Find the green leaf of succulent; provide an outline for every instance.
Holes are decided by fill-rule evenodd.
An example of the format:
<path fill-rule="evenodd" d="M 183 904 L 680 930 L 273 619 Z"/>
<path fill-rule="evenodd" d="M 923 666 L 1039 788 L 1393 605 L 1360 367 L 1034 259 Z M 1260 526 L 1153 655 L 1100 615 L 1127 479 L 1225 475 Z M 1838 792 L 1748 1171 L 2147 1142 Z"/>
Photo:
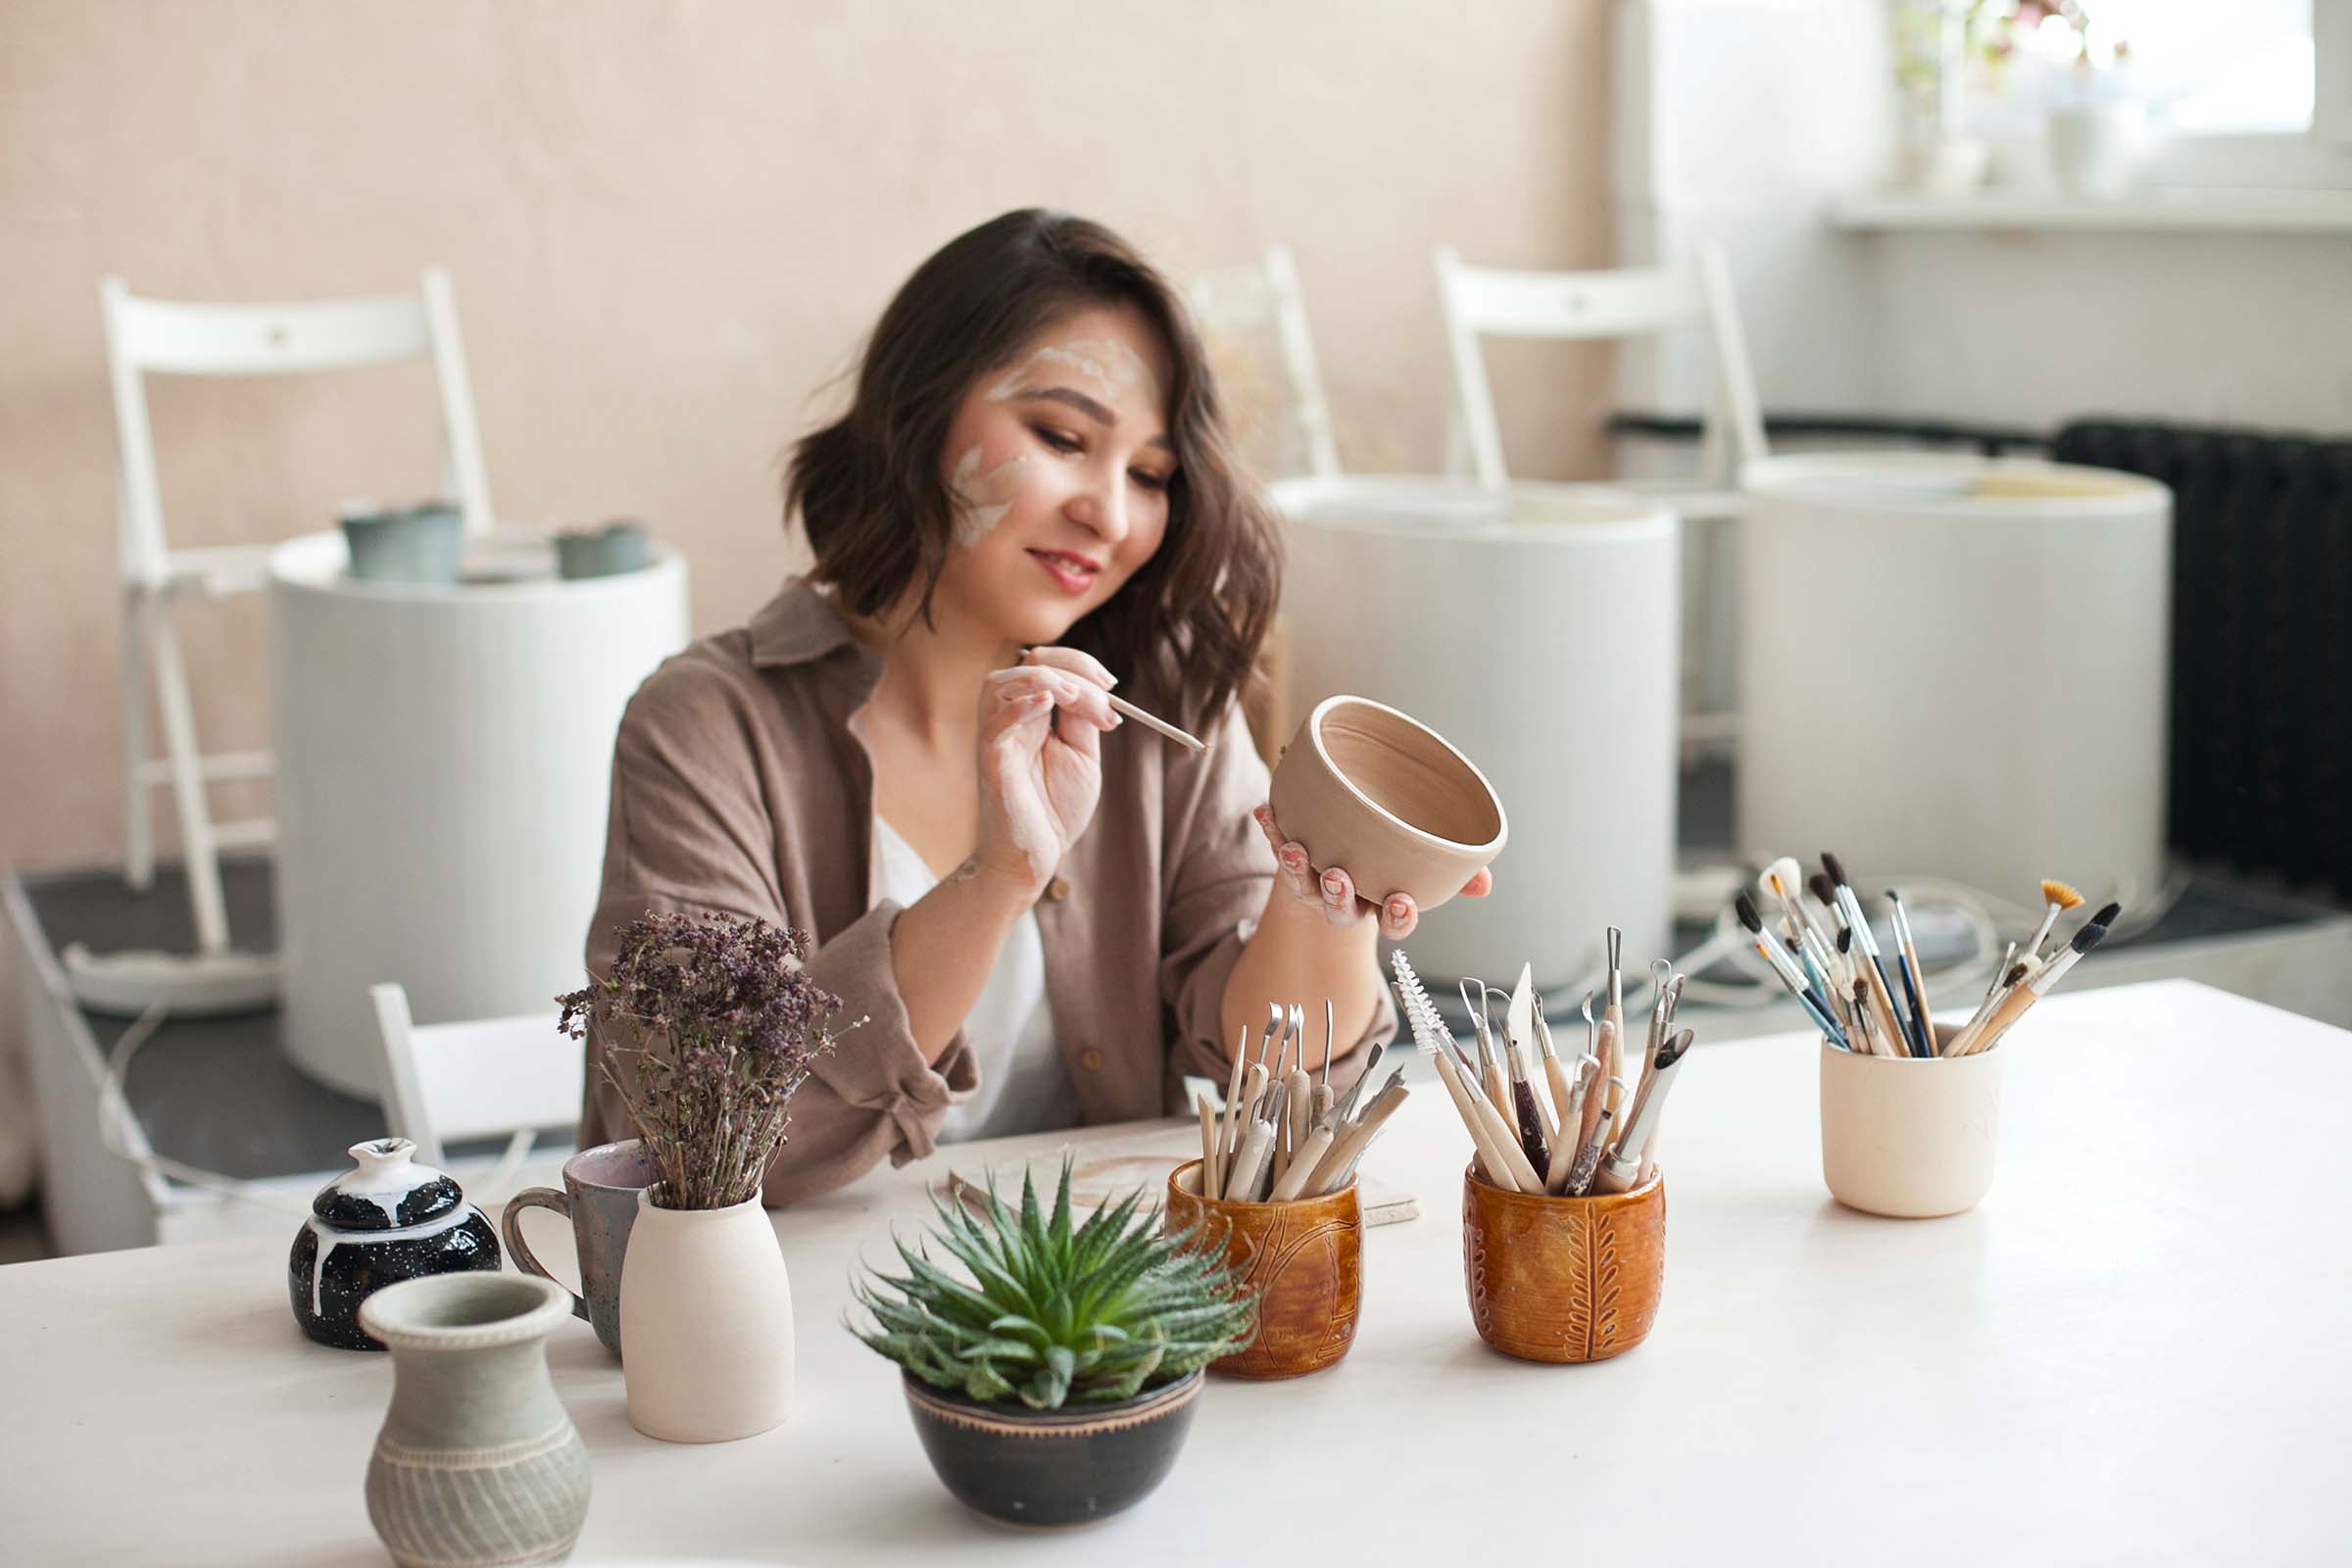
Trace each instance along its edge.
<path fill-rule="evenodd" d="M 1017 1211 L 999 1199 L 992 1180 L 979 1213 L 934 1200 L 933 1238 L 968 1280 L 934 1261 L 928 1250 L 893 1240 L 907 1273 L 872 1271 L 853 1289 L 854 1300 L 869 1314 L 877 1331 L 848 1325 L 861 1342 L 930 1386 L 959 1390 L 972 1399 L 1042 1409 L 1115 1401 L 1160 1386 L 1249 1343 L 1255 1327 L 1255 1302 L 1216 1250 L 1187 1253 L 1183 1238 L 1159 1234 L 1159 1213 L 1137 1188 L 1073 1225 L 1070 1160 L 1064 1158 L 1050 1212 L 1040 1203 L 1034 1175 L 1025 1170 Z"/>

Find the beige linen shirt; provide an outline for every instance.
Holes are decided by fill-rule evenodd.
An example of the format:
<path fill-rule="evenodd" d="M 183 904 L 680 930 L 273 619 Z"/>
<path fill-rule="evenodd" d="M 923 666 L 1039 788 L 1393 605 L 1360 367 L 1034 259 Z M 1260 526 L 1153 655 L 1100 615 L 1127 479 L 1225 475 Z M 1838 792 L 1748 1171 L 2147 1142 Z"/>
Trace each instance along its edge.
<path fill-rule="evenodd" d="M 796 578 L 746 626 L 702 639 L 664 662 L 633 696 L 617 732 L 602 890 L 585 948 L 590 972 L 609 972 L 619 928 L 646 911 L 725 911 L 797 927 L 811 938 L 810 975 L 844 1000 L 842 1022 L 865 1016 L 795 1095 L 788 1143 L 767 1173 L 764 1201 L 778 1206 L 845 1185 L 886 1154 L 898 1165 L 930 1154 L 945 1112 L 977 1085 L 974 1055 L 959 1032 L 934 1066 L 912 1038 L 893 963 L 890 935 L 903 906 L 882 897 L 874 846 L 872 759 L 852 725 L 881 676 L 881 657 L 855 639 L 824 593 Z M 1054 1034 L 1088 1124 L 1134 1120 L 1183 1111 L 1182 1076 L 1227 1077 L 1233 1043 L 1219 1039 L 1222 992 L 1272 885 L 1274 857 L 1250 813 L 1267 798 L 1268 774 L 1237 707 L 1207 735 L 1209 751 L 1198 757 L 1131 723 L 1102 737 L 1101 804 L 1036 905 Z M 590 1034 L 580 1147 L 635 1134 L 602 1069 L 603 1040 Z M 1395 1033 L 1395 1012 L 1385 995 L 1369 1029 L 1347 1052 Z"/>

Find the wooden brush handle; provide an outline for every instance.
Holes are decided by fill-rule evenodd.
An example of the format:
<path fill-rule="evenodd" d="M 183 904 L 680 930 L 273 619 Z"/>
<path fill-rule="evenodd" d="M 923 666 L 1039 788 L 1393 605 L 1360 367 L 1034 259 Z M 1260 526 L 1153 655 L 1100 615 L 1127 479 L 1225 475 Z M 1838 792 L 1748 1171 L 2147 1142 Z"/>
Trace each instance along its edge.
<path fill-rule="evenodd" d="M 1330 1152 L 1334 1142 L 1334 1133 L 1327 1129 L 1317 1129 L 1308 1135 L 1293 1158 L 1287 1170 L 1273 1188 L 1269 1200 L 1284 1201 L 1296 1199 L 1309 1192 L 1314 1171 Z"/>
<path fill-rule="evenodd" d="M 1491 1185 L 1506 1191 L 1522 1191 L 1508 1171 L 1476 1108 L 1476 1095 L 1463 1081 L 1460 1071 L 1447 1054 L 1440 1051 L 1435 1057 L 1440 1077 L 1474 1142 L 1483 1178 Z"/>
<path fill-rule="evenodd" d="M 1217 1164 L 1217 1120 L 1211 1105 L 1204 1096 L 1196 1096 L 1196 1102 L 1200 1118 L 1202 1157 L 1200 1185 L 1202 1198 L 1212 1200 L 1218 1200 L 1220 1173 Z"/>
<path fill-rule="evenodd" d="M 1975 1039 L 1964 1044 L 1956 1043 L 1955 1054 L 1972 1055 L 1993 1048 L 2002 1036 L 2037 1000 L 2028 984 L 2021 982 L 1996 1007 L 1980 1028 Z"/>
<path fill-rule="evenodd" d="M 1542 1192 L 1542 1179 L 1520 1145 L 1514 1128 L 1501 1111 L 1482 1099 L 1475 1107 L 1486 1126 L 1506 1170 L 1521 1192 L 1534 1194 Z"/>
<path fill-rule="evenodd" d="M 1545 1058 L 1544 1064 L 1551 1105 L 1555 1114 L 1550 1127 L 1550 1142 L 1555 1148 L 1579 1114 L 1574 1098 L 1573 1079 L 1565 1062 L 1554 1054 Z"/>
<path fill-rule="evenodd" d="M 1613 1075 L 1612 1063 L 1620 1058 L 1617 1028 L 1613 1021 L 1605 1019 L 1599 1024 L 1594 1053 L 1600 1064 L 1587 1093 L 1582 1110 L 1577 1147 L 1579 1153 L 1591 1140 L 1598 1123 L 1605 1099 L 1605 1087 Z"/>
<path fill-rule="evenodd" d="M 1230 1179 L 1225 1189 L 1224 1201 L 1254 1201 L 1269 1162 L 1273 1136 L 1273 1124 L 1260 1120 L 1252 1120 L 1236 1156 Z"/>
<path fill-rule="evenodd" d="M 1322 1154 L 1317 1168 L 1304 1182 L 1302 1191 L 1317 1195 L 1324 1194 L 1368 1144 L 1384 1122 L 1397 1110 L 1409 1093 L 1401 1084 L 1382 1094 L 1357 1121 Z"/>
<path fill-rule="evenodd" d="M 1507 1123 L 1511 1101 L 1504 1073 L 1498 1056 L 1492 1056 L 1482 1069 L 1480 1084 L 1489 1102 L 1503 1113 Z"/>
<path fill-rule="evenodd" d="M 1588 1084 L 1571 1088 L 1569 1104 L 1562 1117 L 1563 1134 L 1553 1145 L 1544 1189 L 1545 1193 L 1557 1195 L 1563 1192 L 1581 1147 L 1577 1138 L 1568 1135 L 1573 1131 L 1581 1130 Z M 1598 1082 L 1596 1075 L 1588 1082 Z"/>

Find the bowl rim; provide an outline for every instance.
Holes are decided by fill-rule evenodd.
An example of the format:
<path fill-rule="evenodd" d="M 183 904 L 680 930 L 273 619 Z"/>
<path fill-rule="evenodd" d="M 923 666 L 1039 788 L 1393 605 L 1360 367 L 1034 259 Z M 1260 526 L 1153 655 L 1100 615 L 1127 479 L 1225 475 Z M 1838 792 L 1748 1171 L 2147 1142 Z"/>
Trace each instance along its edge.
<path fill-rule="evenodd" d="M 983 1402 L 925 1383 L 902 1367 L 902 1386 L 912 1414 L 930 1416 L 969 1430 L 994 1431 L 1015 1427 L 1030 1435 L 1085 1436 L 1146 1424 L 1192 1402 L 1206 1384 L 1206 1368 L 1197 1367 L 1180 1378 L 1112 1404 L 1061 1408 L 1046 1411 Z"/>
<path fill-rule="evenodd" d="M 1497 855 L 1508 838 L 1508 818 L 1503 803 L 1492 783 L 1475 762 L 1438 732 L 1400 710 L 1368 698 L 1348 694 L 1336 694 L 1320 700 L 1310 711 L 1304 725 L 1307 743 L 1324 768 L 1351 797 L 1391 827 L 1420 843 L 1449 853 L 1470 857 Z M 1330 756 L 1324 743 L 1323 724 L 1330 711 L 1339 704 L 1368 708 L 1390 715 L 1429 738 L 1469 771 L 1485 794 L 1498 818 L 1494 836 L 1483 843 L 1471 843 L 1435 834 L 1406 821 L 1368 796 Z"/>

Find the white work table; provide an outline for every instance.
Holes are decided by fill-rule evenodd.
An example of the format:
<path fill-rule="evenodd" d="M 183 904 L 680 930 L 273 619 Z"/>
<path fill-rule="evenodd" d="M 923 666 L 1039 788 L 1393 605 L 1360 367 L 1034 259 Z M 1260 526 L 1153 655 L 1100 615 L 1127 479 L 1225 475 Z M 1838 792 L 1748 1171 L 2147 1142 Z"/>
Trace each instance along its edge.
<path fill-rule="evenodd" d="M 1167 1484 L 1129 1514 L 1057 1538 L 1001 1532 L 958 1506 L 932 1476 L 905 1411 L 899 1373 L 840 1328 L 852 1266 L 926 1217 L 927 1165 L 872 1172 L 840 1194 L 776 1216 L 794 1285 L 800 1383 L 791 1419 L 769 1435 L 726 1446 L 670 1446 L 628 1427 L 620 1373 L 580 1323 L 551 1341 L 553 1376 L 594 1457 L 594 1495 L 575 1562 L 717 1556 L 816 1565 L 956 1553 L 973 1561 L 1168 1563 L 1286 1552 L 1295 1560 L 1499 1564 L 1772 1563 L 2320 1562 L 2352 1552 L 2351 1196 L 2344 1125 L 2352 1100 L 2352 1035 L 2200 987 L 2171 982 L 2053 999 L 2009 1037 L 1998 1180 L 1977 1211 L 1932 1222 L 1872 1219 L 1834 1204 L 1818 1172 L 1815 1043 L 1792 1035 L 1701 1047 L 1676 1089 L 1661 1147 L 1669 1208 L 1664 1300 L 1647 1343 L 1609 1363 L 1553 1368 L 1501 1358 L 1475 1338 L 1460 1282 L 1459 1182 L 1469 1144 L 1435 1086 L 1416 1094 L 1367 1163 L 1379 1180 L 1419 1196 L 1419 1219 L 1367 1232 L 1361 1330 L 1351 1356 L 1329 1372 L 1282 1385 L 1212 1382 Z M 0 1558 L 10 1563 L 380 1564 L 361 1483 L 394 1374 L 389 1357 L 333 1351 L 302 1340 L 287 1309 L 284 1243 L 234 1241 L 0 1267 Z M 958 1171 L 1058 1149 L 1054 1135 L 949 1151 Z"/>

